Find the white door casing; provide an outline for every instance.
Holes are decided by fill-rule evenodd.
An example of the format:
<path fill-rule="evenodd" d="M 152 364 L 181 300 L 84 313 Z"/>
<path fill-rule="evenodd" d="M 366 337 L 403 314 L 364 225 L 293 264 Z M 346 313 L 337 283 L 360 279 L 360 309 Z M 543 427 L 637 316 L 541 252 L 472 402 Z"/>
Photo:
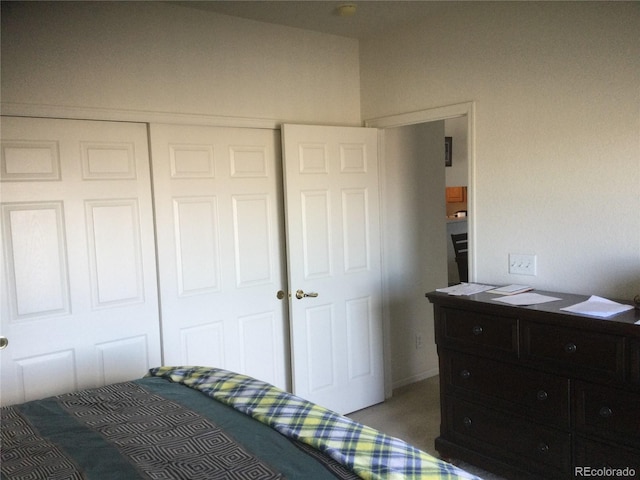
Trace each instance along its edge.
<path fill-rule="evenodd" d="M 288 389 L 287 300 L 277 298 L 277 292 L 285 287 L 282 183 L 279 144 L 276 130 L 260 129 L 150 124 L 150 134 L 153 164 L 153 180 L 156 217 L 164 358 L 166 365 L 201 365 L 224 368 L 253 376 Z"/>
<path fill-rule="evenodd" d="M 282 125 L 284 167 L 288 268 L 290 292 L 291 334 L 293 390 L 295 394 L 342 413 L 348 413 L 384 401 L 384 381 L 382 335 L 381 274 L 377 147 L 377 130 L 369 128 L 296 125 Z M 318 296 L 296 298 L 297 290 Z"/>
<path fill-rule="evenodd" d="M 1 333 L 10 343 L 0 354 L 2 403 L 6 405 L 71 391 L 140 377 L 149 368 L 160 364 L 160 343 L 148 147 L 145 124 L 2 117 L 1 179 L 2 277 Z"/>

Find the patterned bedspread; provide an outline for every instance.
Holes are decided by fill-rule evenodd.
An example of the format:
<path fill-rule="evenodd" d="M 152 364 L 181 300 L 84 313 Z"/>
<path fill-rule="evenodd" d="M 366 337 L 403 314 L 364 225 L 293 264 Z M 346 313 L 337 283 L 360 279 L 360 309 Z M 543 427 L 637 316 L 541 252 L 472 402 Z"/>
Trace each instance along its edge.
<path fill-rule="evenodd" d="M 273 386 L 253 378 L 224 370 L 199 367 L 161 367 L 150 370 L 149 375 L 163 377 L 201 391 L 209 396 L 246 414 L 268 425 L 283 434 L 313 447 L 351 469 L 364 479 L 442 479 L 477 478 L 410 445 L 403 441 L 381 433 L 329 410 L 283 391 Z"/>
<path fill-rule="evenodd" d="M 160 378 L 152 377 L 43 399 L 1 409 L 1 441 L 0 478 L 10 480 L 104 479 L 123 480 L 152 479 L 181 479 L 188 480 L 235 479 L 277 480 L 286 478 L 312 480 L 354 480 L 359 477 L 320 452 L 283 436 L 269 427 L 190 388 Z"/>
<path fill-rule="evenodd" d="M 195 480 L 236 479 L 274 480 L 287 479 L 315 480 L 396 479 L 457 479 L 474 477 L 407 444 L 258 380 L 224 370 L 199 367 L 162 367 L 151 370 L 144 378 L 1 408 L 0 478 L 11 480 L 95 479 L 100 480 L 174 479 Z"/>

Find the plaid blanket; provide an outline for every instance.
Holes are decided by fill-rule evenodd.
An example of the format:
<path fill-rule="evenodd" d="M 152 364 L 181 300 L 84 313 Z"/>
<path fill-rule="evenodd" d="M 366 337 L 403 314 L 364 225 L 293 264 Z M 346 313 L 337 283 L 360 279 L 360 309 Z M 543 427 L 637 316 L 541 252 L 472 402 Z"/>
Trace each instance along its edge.
<path fill-rule="evenodd" d="M 221 369 L 198 367 L 159 367 L 150 370 L 148 375 L 161 377 L 198 390 L 220 402 L 230 406 L 273 428 L 282 434 L 316 448 L 352 470 L 363 479 L 480 479 L 424 452 L 396 438 L 386 435 L 318 405 L 290 394 L 262 381 L 243 375 Z"/>

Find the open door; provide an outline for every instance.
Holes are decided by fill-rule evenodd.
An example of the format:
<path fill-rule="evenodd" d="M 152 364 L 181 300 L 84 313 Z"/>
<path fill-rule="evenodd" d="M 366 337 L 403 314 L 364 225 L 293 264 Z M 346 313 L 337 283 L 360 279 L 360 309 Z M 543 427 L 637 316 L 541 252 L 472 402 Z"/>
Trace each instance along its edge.
<path fill-rule="evenodd" d="M 379 201 L 378 186 L 377 130 L 369 128 L 296 125 L 282 125 L 285 190 L 287 255 L 290 295 L 290 319 L 293 390 L 295 394 L 344 414 L 361 409 L 384 400 Z"/>

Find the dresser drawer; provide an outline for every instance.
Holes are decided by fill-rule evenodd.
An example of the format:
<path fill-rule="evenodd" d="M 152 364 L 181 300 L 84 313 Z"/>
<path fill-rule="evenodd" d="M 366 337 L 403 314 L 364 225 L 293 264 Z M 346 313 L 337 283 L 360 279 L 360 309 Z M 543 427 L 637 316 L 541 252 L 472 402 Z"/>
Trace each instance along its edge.
<path fill-rule="evenodd" d="M 441 375 L 445 381 L 447 390 L 452 389 L 473 399 L 479 399 L 482 395 L 487 403 L 501 402 L 501 407 L 511 409 L 518 413 L 568 429 L 570 424 L 569 405 L 569 379 L 485 358 L 444 350 L 441 353 Z"/>
<path fill-rule="evenodd" d="M 624 337 L 576 329 L 559 327 L 551 325 L 528 322 L 522 322 L 522 360 L 538 365 L 544 365 L 548 368 L 553 365 L 558 372 L 608 381 L 612 379 L 622 380 L 625 374 L 624 355 Z"/>
<path fill-rule="evenodd" d="M 451 440 L 476 451 L 505 460 L 520 468 L 541 474 L 546 478 L 566 478 L 571 470 L 571 437 L 569 433 L 541 426 L 518 416 L 510 415 L 497 410 L 488 409 L 473 403 L 450 397 L 447 403 L 447 421 L 450 431 L 442 433 L 444 437 L 450 436 Z"/>
<path fill-rule="evenodd" d="M 518 352 L 517 331 L 517 318 L 504 317 L 448 308 L 442 308 L 438 331 L 436 340 L 439 345 L 448 346 L 479 352 L 501 356 L 507 355 L 516 357 Z"/>
<path fill-rule="evenodd" d="M 579 381 L 575 385 L 576 411 L 575 424 L 576 430 L 609 439 L 616 442 L 631 445 L 640 448 L 640 394 L 625 391 Z"/>
<path fill-rule="evenodd" d="M 581 476 L 586 477 L 585 473 L 588 469 L 592 470 L 606 468 L 612 468 L 624 470 L 627 469 L 625 475 L 617 475 L 618 478 L 640 478 L 640 451 L 634 450 L 627 448 L 595 441 L 578 436 L 577 435 L 575 443 L 575 458 L 576 478 Z M 631 468 L 636 472 L 633 476 L 630 472 Z M 609 474 L 608 478 L 616 478 L 616 476 Z"/>

